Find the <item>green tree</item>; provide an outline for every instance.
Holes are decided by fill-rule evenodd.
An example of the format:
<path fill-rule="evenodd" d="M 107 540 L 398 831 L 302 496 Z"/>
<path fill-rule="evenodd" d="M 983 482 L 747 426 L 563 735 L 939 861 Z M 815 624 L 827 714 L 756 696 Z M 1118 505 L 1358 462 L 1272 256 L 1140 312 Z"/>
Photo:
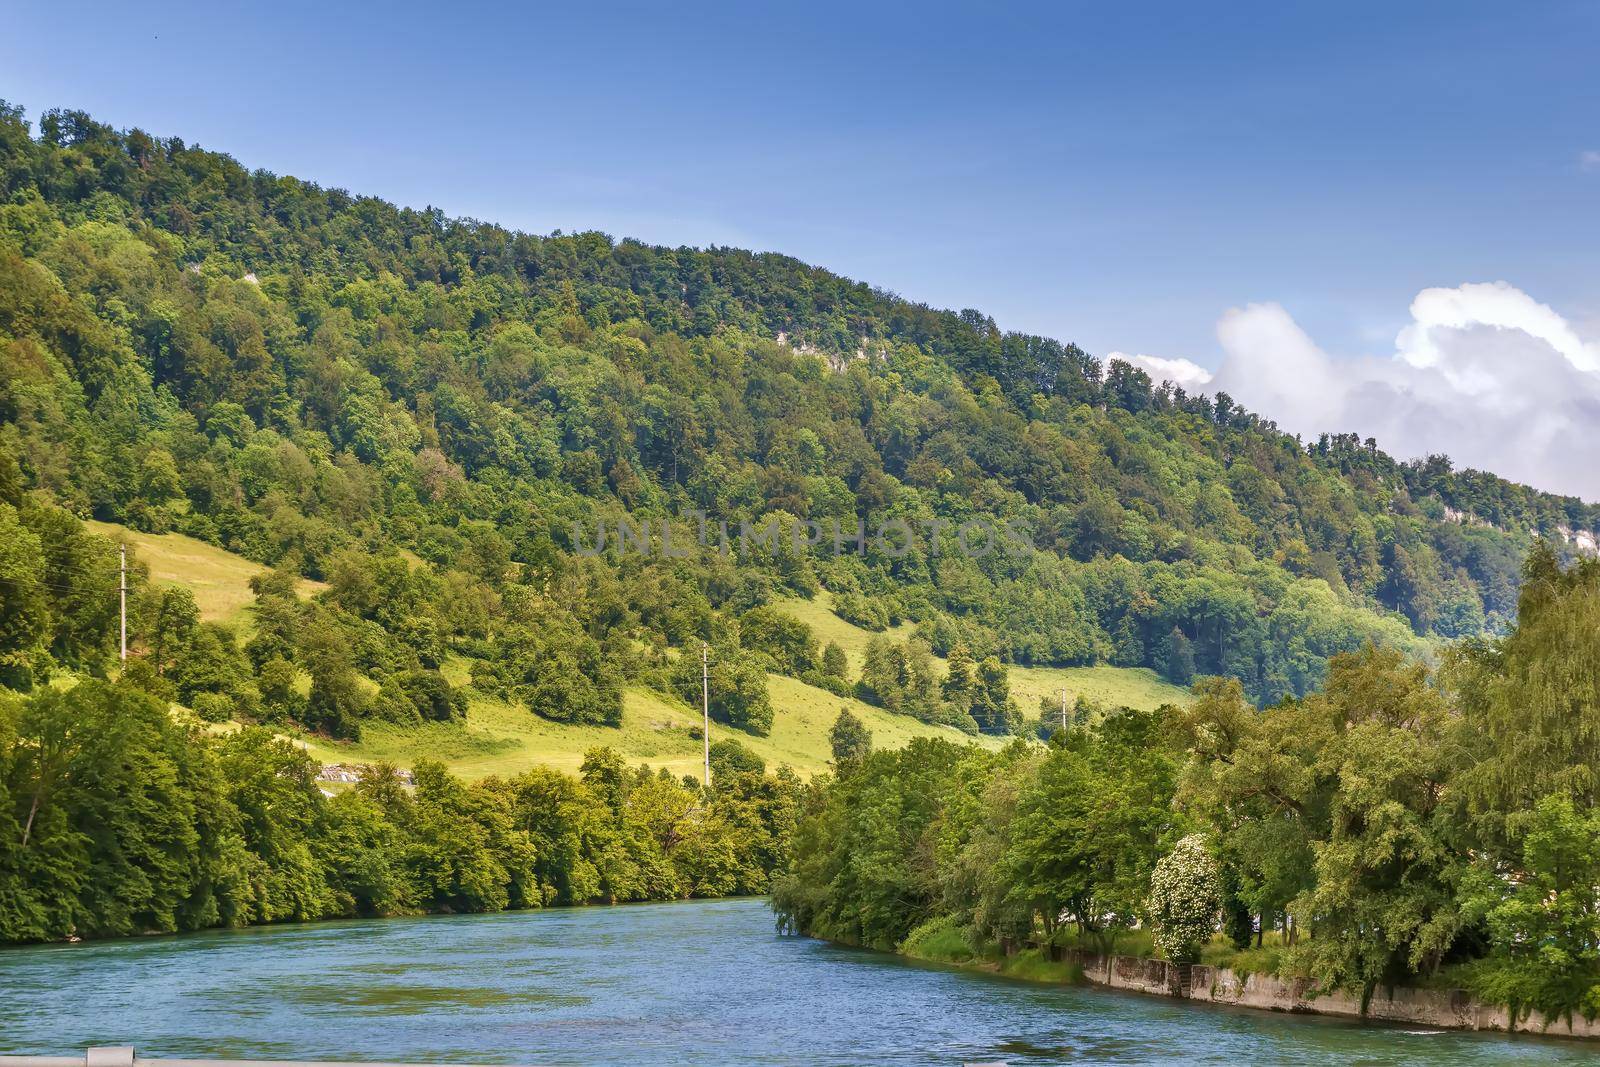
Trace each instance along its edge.
<path fill-rule="evenodd" d="M 369 710 L 372 700 L 355 669 L 347 642 L 335 626 L 326 620 L 319 620 L 301 639 L 302 654 L 311 677 L 311 688 L 305 711 L 307 726 L 327 732 L 333 738 L 359 738 L 361 720 Z"/>
<path fill-rule="evenodd" d="M 994 657 L 986 657 L 978 666 L 972 701 L 968 710 L 983 733 L 1007 735 L 1020 732 L 1022 727 L 1022 713 L 1010 696 L 1009 680 L 1006 668 Z"/>
<path fill-rule="evenodd" d="M 1176 685 L 1187 686 L 1193 681 L 1196 672 L 1195 659 L 1192 644 L 1180 628 L 1174 626 L 1167 638 L 1164 653 L 1156 665 L 1160 673 L 1169 681 Z"/>
<path fill-rule="evenodd" d="M 513 697 L 537 715 L 557 722 L 620 725 L 622 716 L 622 681 L 613 656 L 597 641 L 582 631 L 564 628 L 553 628 L 538 632 L 522 629 L 508 640 L 506 669 Z"/>
<path fill-rule="evenodd" d="M 151 588 L 136 606 L 133 613 L 138 632 L 143 635 L 150 664 L 157 675 L 164 675 L 172 668 L 182 649 L 192 641 L 200 623 L 200 613 L 192 591 L 182 586 L 160 586 Z"/>
<path fill-rule="evenodd" d="M 718 646 L 710 651 L 706 676 L 710 715 L 715 720 L 759 736 L 765 736 L 771 731 L 773 715 L 765 670 L 741 656 L 735 648 Z M 680 698 L 693 706 L 699 706 L 703 696 L 701 663 L 698 656 L 685 655 L 678 659 L 670 675 L 673 689 Z"/>
<path fill-rule="evenodd" d="M 1027 904 L 1051 936 L 1064 915 L 1083 933 L 1096 935 L 1109 953 L 1119 933 L 1132 927 L 1142 914 L 1161 840 L 1172 829 L 1176 766 L 1159 741 L 1165 724 L 1155 715 L 1127 710 L 1107 718 L 1096 732 L 1078 737 L 1072 744 L 1056 749 L 1040 764 L 1037 778 L 1022 789 L 1004 864 L 1013 899 Z"/>
<path fill-rule="evenodd" d="M 828 677 L 841 679 L 845 679 L 848 668 L 848 663 L 844 650 L 837 642 L 829 641 L 823 650 L 821 668 L 823 674 Z"/>
<path fill-rule="evenodd" d="M 820 664 L 817 639 L 808 625 L 773 607 L 763 606 L 750 609 L 740 619 L 739 639 L 742 647 L 768 655 L 778 672 L 798 677 L 818 669 Z"/>
<path fill-rule="evenodd" d="M 862 699 L 891 711 L 910 715 L 929 722 L 950 721 L 975 732 L 975 723 L 965 709 L 947 708 L 942 701 L 931 652 L 928 644 L 915 640 L 897 643 L 883 637 L 875 637 L 867 645 L 857 693 Z"/>
<path fill-rule="evenodd" d="M 863 722 L 846 708 L 841 708 L 830 730 L 830 744 L 833 766 L 841 775 L 856 766 L 870 754 L 872 747 L 872 737 L 870 731 Z"/>
<path fill-rule="evenodd" d="M 1333 660 L 1326 691 L 1306 699 L 1313 714 L 1327 723 L 1326 739 L 1309 770 L 1330 784 L 1328 837 L 1314 844 L 1316 882 L 1290 908 L 1302 922 L 1315 924 L 1316 936 L 1304 944 L 1305 963 L 1316 975 L 1367 989 L 1436 970 L 1465 923 L 1458 892 L 1467 864 L 1447 797 L 1451 775 L 1459 759 L 1454 716 L 1422 665 L 1406 664 L 1396 652 L 1370 649 Z"/>
<path fill-rule="evenodd" d="M 1476 812 L 1493 825 L 1493 839 L 1499 847 L 1513 848 L 1515 836 L 1505 822 L 1514 813 L 1534 809 L 1546 795 L 1569 795 L 1585 809 L 1600 803 L 1600 665 L 1593 656 L 1591 635 L 1600 631 L 1600 562 L 1588 559 L 1564 571 L 1550 545 L 1541 542 L 1527 560 L 1516 629 L 1497 642 L 1459 647 L 1447 663 L 1446 678 L 1459 699 L 1463 717 L 1471 725 L 1475 749 L 1482 756 L 1463 777 Z"/>
<path fill-rule="evenodd" d="M 710 750 L 713 783 L 718 784 L 735 775 L 748 774 L 759 776 L 765 774 L 766 765 L 760 756 L 736 740 L 724 737 L 712 743 Z"/>
<path fill-rule="evenodd" d="M 0 504 L 0 662 L 0 684 L 23 690 L 31 688 L 35 667 L 40 665 L 50 631 L 51 619 L 43 578 L 44 558 L 39 538 L 19 522 L 16 509 L 8 504 Z"/>
<path fill-rule="evenodd" d="M 1495 1002 L 1508 1004 L 1518 1009 L 1536 1008 L 1554 1019 L 1597 1007 L 1595 988 L 1600 976 L 1600 810 L 1580 811 L 1569 797 L 1546 796 L 1532 812 L 1519 813 L 1514 821 L 1522 836 L 1521 855 L 1510 880 L 1484 866 L 1475 871 L 1466 894 L 1469 906 L 1484 912 L 1496 966 L 1479 971 L 1474 977 L 1478 992 Z"/>
<path fill-rule="evenodd" d="M 950 651 L 947 661 L 946 675 L 940 687 L 943 698 L 963 714 L 971 713 L 974 702 L 979 697 L 979 684 L 975 674 L 975 661 L 965 644 L 957 644 Z"/>

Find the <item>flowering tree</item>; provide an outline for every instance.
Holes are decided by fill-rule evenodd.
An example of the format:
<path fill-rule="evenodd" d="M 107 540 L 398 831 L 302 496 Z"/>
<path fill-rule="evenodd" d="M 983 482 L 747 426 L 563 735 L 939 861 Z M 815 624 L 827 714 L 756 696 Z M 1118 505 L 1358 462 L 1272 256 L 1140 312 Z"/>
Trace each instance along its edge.
<path fill-rule="evenodd" d="M 1180 840 L 1172 852 L 1158 861 L 1152 875 L 1148 911 L 1154 931 L 1154 944 L 1159 952 L 1173 962 L 1194 962 L 1215 928 L 1221 900 L 1220 878 L 1216 862 L 1206 847 L 1203 834 L 1192 834 Z"/>

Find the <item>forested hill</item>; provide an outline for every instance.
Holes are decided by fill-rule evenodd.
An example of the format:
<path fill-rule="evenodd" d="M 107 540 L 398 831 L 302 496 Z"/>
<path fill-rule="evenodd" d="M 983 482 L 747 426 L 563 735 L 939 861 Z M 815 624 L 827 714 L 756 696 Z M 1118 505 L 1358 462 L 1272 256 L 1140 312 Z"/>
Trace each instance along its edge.
<path fill-rule="evenodd" d="M 1537 533 L 1557 541 L 1600 524 L 1600 508 L 1431 460 L 1405 464 L 1350 436 L 1304 444 L 1223 397 L 1190 396 L 1052 339 L 1002 332 L 982 313 L 934 310 L 776 254 L 652 247 L 595 233 L 538 237 L 243 168 L 227 156 L 57 111 L 31 125 L 10 108 L 0 117 L 0 656 L 7 682 L 21 688 L 59 664 L 96 673 L 110 660 L 114 628 L 102 608 L 110 549 L 74 526 L 65 512 L 151 531 L 181 531 L 281 569 L 283 581 L 262 581 L 254 634 L 182 630 L 189 668 L 167 642 L 161 597 L 142 592 L 134 642 L 150 686 L 245 716 L 282 712 L 338 734 L 372 713 L 450 715 L 451 698 L 436 669 L 450 655 L 470 661 L 474 685 L 563 721 L 613 721 L 622 684 L 678 685 L 679 649 L 709 640 L 729 664 L 754 662 L 841 688 L 854 683 L 761 605 L 826 587 L 843 616 L 875 630 L 912 621 L 922 642 L 956 662 L 1149 665 L 1179 684 L 1201 674 L 1235 675 L 1262 702 L 1318 684 L 1328 655 L 1372 640 L 1407 647 L 1503 628 L 1515 609 L 1518 568 Z M 779 515 L 840 524 L 988 520 L 1027 527 L 1037 550 L 1025 553 L 771 551 L 729 559 L 697 549 L 687 559 L 582 557 L 573 527 L 694 511 L 737 525 Z M 1016 724 L 957 687 L 909 694 L 906 711 L 997 731 Z M 893 704 L 918 663 L 912 648 L 879 650 L 866 697 Z M 763 696 L 731 677 L 725 719 L 759 731 Z M 293 597 L 293 573 L 330 583 L 312 604 Z M 288 682 L 298 671 L 314 678 L 309 702 Z M 380 684 L 378 698 L 348 680 L 352 670 Z"/>

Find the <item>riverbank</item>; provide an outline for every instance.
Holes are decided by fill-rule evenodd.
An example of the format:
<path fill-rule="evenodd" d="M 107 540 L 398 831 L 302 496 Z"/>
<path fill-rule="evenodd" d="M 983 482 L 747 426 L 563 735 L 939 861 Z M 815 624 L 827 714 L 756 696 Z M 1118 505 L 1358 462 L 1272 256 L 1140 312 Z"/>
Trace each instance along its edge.
<path fill-rule="evenodd" d="M 1031 948 L 993 958 L 959 954 L 937 930 L 908 940 L 899 953 L 909 958 L 1030 981 L 1058 984 L 1085 983 L 1122 991 L 1282 1013 L 1305 1014 L 1456 1030 L 1529 1033 L 1600 1040 L 1600 1020 L 1549 1018 L 1536 1011 L 1514 1014 L 1510 1008 L 1481 1001 L 1464 989 L 1376 988 L 1366 1001 L 1347 990 L 1322 988 L 1312 979 L 1236 972 L 1230 968 L 1201 964 L 1183 965 L 1148 957 L 1101 954 L 1079 949 L 1061 949 L 1056 958 Z"/>
<path fill-rule="evenodd" d="M 1071 949 L 1063 954 L 1084 981 L 1114 989 L 1279 1012 L 1303 1013 L 1461 1030 L 1537 1033 L 1600 1040 L 1600 1020 L 1590 1021 L 1577 1014 L 1569 1019 L 1550 1019 L 1535 1010 L 1517 1018 L 1507 1006 L 1486 1003 L 1462 989 L 1432 989 L 1408 987 L 1376 988 L 1366 1000 L 1344 989 L 1321 989 L 1313 979 L 1237 973 L 1230 969 L 1201 964 L 1183 965 L 1144 957 L 1106 956 Z"/>
<path fill-rule="evenodd" d="M 1089 986 L 984 979 L 978 974 L 777 933 L 765 901 L 745 899 L 319 923 L 206 931 L 173 937 L 22 947 L 4 956 L 5 997 L 0 997 L 0 1053 L 67 1053 L 94 1044 L 132 1044 L 144 1055 L 165 1057 L 461 1063 L 559 1063 L 575 1067 L 721 1067 L 830 1067 L 843 1063 L 891 1067 L 1004 1062 L 1042 1067 L 1072 1063 L 1219 1062 L 1315 1067 L 1354 1061 L 1428 1067 L 1570 1064 L 1586 1063 L 1593 1046 L 1433 1029 L 1380 1029 L 1286 1013 L 1207 1011 L 1156 997 L 1112 995 Z"/>

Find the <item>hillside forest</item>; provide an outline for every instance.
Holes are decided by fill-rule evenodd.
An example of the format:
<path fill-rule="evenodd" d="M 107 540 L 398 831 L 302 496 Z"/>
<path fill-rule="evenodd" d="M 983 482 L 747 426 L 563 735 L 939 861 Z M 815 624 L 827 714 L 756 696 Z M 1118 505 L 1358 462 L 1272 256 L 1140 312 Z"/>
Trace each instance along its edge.
<path fill-rule="evenodd" d="M 1317 761 L 1358 758 L 1337 722 L 1370 696 L 1371 752 L 1430 759 L 1446 696 L 1469 709 L 1549 588 L 1590 581 L 1575 539 L 1600 527 L 1600 508 L 1432 458 L 1401 462 L 1351 433 L 1301 440 L 1222 395 L 1194 395 L 1058 340 L 1003 331 L 981 311 L 940 311 L 778 254 L 651 246 L 598 233 L 532 235 L 244 167 L 224 154 L 62 110 L 30 117 L 0 103 L 0 940 L 301 918 L 760 891 L 786 871 L 796 927 L 833 929 L 807 873 L 839 832 L 824 823 L 874 780 L 922 775 L 937 807 L 957 782 L 975 798 L 1003 777 L 1002 805 L 1090 779 L 1163 820 L 1137 829 L 1141 851 L 1106 914 L 1140 915 L 1154 844 L 1226 826 L 1285 838 L 1282 871 L 1226 866 L 1267 926 L 1305 906 L 1325 843 L 1374 831 Z M 479 701 L 497 701 L 528 721 L 617 731 L 629 691 L 698 707 L 703 649 L 726 781 L 710 786 L 628 766 L 597 744 L 576 777 L 540 769 L 468 783 L 419 758 L 412 791 L 377 766 L 350 790 L 326 797 L 285 731 L 343 745 L 384 726 L 460 723 Z M 774 677 L 987 745 L 927 741 L 876 755 L 848 710 L 834 724 L 831 773 L 810 784 L 760 763 L 737 739 L 766 737 L 786 713 Z M 127 662 L 120 658 L 118 531 L 184 535 L 257 564 L 245 613 L 207 618 L 190 587 L 159 581 L 130 553 Z M 1196 699 L 1158 711 L 1079 706 L 1060 730 L 1055 708 L 1018 699 L 1015 670 L 1088 667 L 1151 671 Z M 1467 935 L 1490 937 L 1488 913 L 1386 944 L 1384 957 L 1314 966 L 1364 980 L 1437 964 Z M 852 896 L 863 943 L 897 943 L 915 922 L 969 913 L 926 881 L 887 912 Z M 1510 857 L 1525 828 L 1462 810 L 1453 761 L 1404 781 L 1470 824 L 1483 857 Z M 732 553 L 692 535 L 696 519 L 714 529 L 915 530 L 909 545 L 768 539 Z M 1231 756 L 1206 746 L 1256 744 L 1264 730 L 1304 746 L 1276 770 L 1302 789 L 1222 781 Z M 676 551 L 591 551 L 595 531 L 670 523 Z M 1019 937 L 1050 895 L 973 912 L 974 930 Z M 874 637 L 857 654 L 783 607 L 803 601 Z M 973 552 L 961 538 L 971 525 L 1027 532 L 1012 551 Z M 809 813 L 791 865 L 787 828 L 803 803 Z M 985 847 L 1006 848 L 1010 829 L 986 828 Z M 1543 774 L 1580 773 L 1552 756 Z"/>

